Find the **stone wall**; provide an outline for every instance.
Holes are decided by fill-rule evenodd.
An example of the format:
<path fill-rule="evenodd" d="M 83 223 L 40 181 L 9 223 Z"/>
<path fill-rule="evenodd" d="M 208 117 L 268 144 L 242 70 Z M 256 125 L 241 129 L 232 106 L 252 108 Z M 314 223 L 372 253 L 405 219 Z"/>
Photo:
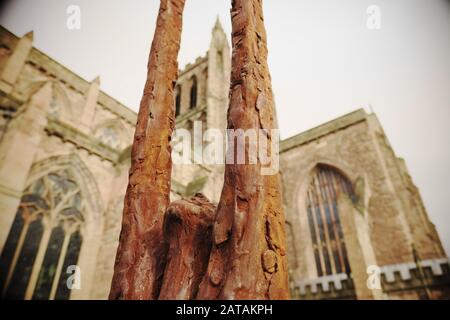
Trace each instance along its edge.
<path fill-rule="evenodd" d="M 0 167 L 2 174 L 0 181 L 0 201 L 2 208 L 0 248 L 3 248 L 20 201 L 22 191 L 39 176 L 51 173 L 60 168 L 70 167 L 79 172 L 78 182 L 84 196 L 85 209 L 83 213 L 85 222 L 82 228 L 83 242 L 80 252 L 79 263 L 81 270 L 82 288 L 72 292 L 72 298 L 90 298 L 92 289 L 102 281 L 102 272 L 97 266 L 101 266 L 103 257 L 99 249 L 118 237 L 121 213 L 117 200 L 123 197 L 125 190 L 128 167 L 120 164 L 121 154 L 131 143 L 136 115 L 118 102 L 99 90 L 100 82 L 98 78 L 89 83 L 32 46 L 32 34 L 28 34 L 21 38 L 16 38 L 3 27 L 0 31 L 1 46 L 12 52 L 6 61 L 2 62 L 1 81 L 1 116 L 4 128 L 0 143 L 1 148 Z M 109 255 L 115 255 L 115 243 L 109 249 Z M 110 280 L 106 279 L 102 287 L 107 287 Z M 113 223 L 115 232 L 108 231 Z M 32 273 L 31 280 L 38 275 Z"/>
<path fill-rule="evenodd" d="M 292 281 L 311 281 L 318 278 L 314 257 L 310 231 L 306 213 L 306 191 L 308 187 L 311 172 L 318 164 L 324 164 L 334 168 L 345 175 L 354 188 L 357 200 L 345 211 L 353 214 L 354 228 L 343 228 L 354 282 L 358 297 L 368 297 L 362 292 L 358 292 L 358 286 L 367 292 L 367 267 L 371 265 L 382 266 L 413 262 L 418 258 L 413 255 L 413 243 L 417 250 L 419 260 L 444 258 L 445 254 L 432 224 L 427 217 L 423 204 L 417 189 L 413 184 L 402 161 L 396 157 L 375 115 L 366 114 L 364 110 L 359 110 L 284 141 L 281 145 L 281 164 L 288 229 L 288 245 L 290 249 L 289 257 L 292 277 Z M 373 298 L 387 297 L 373 290 L 368 293 Z M 351 259 L 353 252 L 360 252 L 359 258 Z M 357 233 L 357 238 L 354 242 L 349 238 Z M 357 269 L 363 275 L 358 280 Z"/>

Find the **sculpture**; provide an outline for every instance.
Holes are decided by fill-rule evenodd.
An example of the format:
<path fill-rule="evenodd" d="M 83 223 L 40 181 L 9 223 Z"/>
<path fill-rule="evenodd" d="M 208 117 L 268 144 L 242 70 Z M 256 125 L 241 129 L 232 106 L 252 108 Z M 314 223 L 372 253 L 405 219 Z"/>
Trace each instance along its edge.
<path fill-rule="evenodd" d="M 147 81 L 138 116 L 138 122 L 132 152 L 132 161 L 123 217 L 123 224 L 115 267 L 110 299 L 289 299 L 284 227 L 284 221 L 279 174 L 262 175 L 260 158 L 255 164 L 226 163 L 224 188 L 217 209 L 201 195 L 175 202 L 169 206 L 171 168 L 170 139 L 174 124 L 174 106 L 173 89 L 177 74 L 177 56 L 179 48 L 184 0 L 161 0 L 161 6 L 149 61 Z M 267 59 L 267 47 L 261 0 L 233 0 L 231 12 L 233 28 L 233 51 L 230 106 L 228 112 L 228 129 L 264 129 L 268 140 L 277 139 L 270 133 L 276 126 L 274 105 Z M 236 152 L 236 144 L 230 144 L 229 152 Z M 247 144 L 244 149 L 246 153 L 250 152 Z"/>

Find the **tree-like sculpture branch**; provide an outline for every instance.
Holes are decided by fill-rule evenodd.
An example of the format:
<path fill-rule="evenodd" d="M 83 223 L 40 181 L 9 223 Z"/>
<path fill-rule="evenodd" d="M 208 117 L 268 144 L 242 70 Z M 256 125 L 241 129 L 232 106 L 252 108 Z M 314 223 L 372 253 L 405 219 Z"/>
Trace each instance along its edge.
<path fill-rule="evenodd" d="M 147 80 L 140 106 L 131 157 L 132 161 L 124 206 L 122 227 L 109 299 L 154 299 L 158 297 L 165 265 L 166 250 L 163 240 L 163 227 L 164 215 L 169 204 L 172 165 L 170 142 L 174 126 L 175 118 L 173 89 L 178 75 L 178 67 L 177 58 L 179 50 L 182 26 L 182 16 L 185 0 L 161 0 L 156 28 L 149 58 Z"/>
<path fill-rule="evenodd" d="M 284 216 L 279 175 L 261 175 L 261 162 L 259 158 L 257 164 L 226 164 L 225 181 L 217 211 L 213 234 L 213 242 L 207 271 L 200 286 L 197 299 L 289 299 L 284 227 Z M 230 103 L 228 114 L 228 129 L 266 129 L 269 141 L 276 138 L 269 133 L 276 125 L 270 74 L 268 69 L 266 36 L 262 8 L 262 0 L 233 0 L 231 13 L 232 17 L 232 39 L 233 49 Z M 232 147 L 227 152 L 237 152 Z M 246 154 L 250 147 L 246 144 Z"/>
<path fill-rule="evenodd" d="M 162 0 L 148 67 L 148 77 L 141 104 L 132 152 L 132 163 L 124 210 L 122 229 L 115 267 L 110 299 L 285 299 L 289 298 L 284 229 L 284 221 L 279 174 L 263 175 L 261 155 L 257 158 L 256 164 L 226 164 L 225 181 L 220 201 L 217 209 L 201 194 L 169 204 L 171 172 L 172 168 L 170 141 L 174 125 L 174 107 L 173 89 L 177 76 L 177 57 L 179 49 L 184 0 Z M 269 157 L 278 150 L 272 150 L 273 130 L 276 126 L 274 105 L 267 59 L 267 44 L 262 12 L 262 0 L 233 0 L 231 10 L 233 29 L 233 52 L 230 105 L 228 112 L 228 129 L 263 130 Z M 229 152 L 235 155 L 239 144 L 229 140 Z M 250 157 L 253 146 L 245 145 L 246 158 Z"/>
<path fill-rule="evenodd" d="M 212 226 L 214 221 L 216 207 L 212 204 L 202 194 L 198 194 L 193 197 L 188 199 L 184 199 L 171 203 L 167 211 L 164 222 L 164 238 L 168 245 L 167 259 L 166 268 L 164 272 L 163 282 L 159 298 L 161 300 L 191 300 L 196 298 L 199 284 L 205 273 L 208 263 L 211 247 Z"/>

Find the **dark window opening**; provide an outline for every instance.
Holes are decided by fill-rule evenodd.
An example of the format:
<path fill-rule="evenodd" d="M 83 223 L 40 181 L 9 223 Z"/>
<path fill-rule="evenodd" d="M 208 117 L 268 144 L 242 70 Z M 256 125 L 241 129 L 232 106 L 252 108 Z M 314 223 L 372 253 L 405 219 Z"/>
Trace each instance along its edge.
<path fill-rule="evenodd" d="M 192 80 L 192 84 L 190 94 L 190 109 L 197 107 L 197 99 L 198 91 L 197 80 L 195 76 Z"/>
<path fill-rule="evenodd" d="M 349 275 L 350 269 L 342 229 L 339 217 L 338 197 L 342 193 L 347 195 L 350 199 L 354 199 L 354 194 L 351 184 L 346 177 L 336 170 L 328 166 L 320 165 L 314 170 L 312 180 L 307 193 L 307 210 L 308 222 L 311 234 L 318 277 L 345 272 Z"/>
<path fill-rule="evenodd" d="M 80 231 L 84 222 L 81 190 L 73 177 L 73 173 L 66 169 L 60 169 L 41 178 L 29 186 L 24 192 L 12 227 L 0 258 L 0 286 L 1 298 L 22 300 L 31 298 L 39 300 L 48 299 L 70 299 L 70 291 L 67 285 L 67 267 L 77 264 L 82 241 Z M 48 223 L 43 223 L 44 219 Z"/>

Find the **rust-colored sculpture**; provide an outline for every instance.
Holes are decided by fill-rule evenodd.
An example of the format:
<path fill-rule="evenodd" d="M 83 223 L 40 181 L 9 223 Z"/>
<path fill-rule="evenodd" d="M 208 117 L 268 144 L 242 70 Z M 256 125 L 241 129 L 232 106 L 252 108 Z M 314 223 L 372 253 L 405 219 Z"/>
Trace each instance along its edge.
<path fill-rule="evenodd" d="M 196 297 L 199 285 L 206 270 L 209 258 L 211 247 L 212 228 L 214 220 L 216 207 L 212 204 L 203 195 L 199 194 L 192 198 L 173 202 L 168 208 L 164 222 L 164 237 L 168 245 L 167 262 L 162 286 L 159 299 L 164 300 L 190 300 Z"/>
<path fill-rule="evenodd" d="M 182 16 L 185 0 L 161 0 L 155 33 L 149 59 L 147 80 L 141 102 L 132 150 L 132 161 L 123 214 L 122 227 L 109 299 L 154 299 L 158 297 L 165 261 L 165 250 L 162 236 L 164 215 L 169 203 L 172 162 L 170 142 L 175 120 L 173 89 L 178 73 L 177 57 L 179 52 L 182 24 Z"/>
<path fill-rule="evenodd" d="M 282 204 L 279 175 L 265 176 L 261 175 L 261 164 L 259 159 L 257 164 L 234 164 L 226 165 L 224 186 L 218 207 L 213 236 L 213 245 L 207 272 L 200 286 L 197 299 L 289 299 L 287 264 L 285 255 L 284 214 Z M 231 5 L 233 54 L 231 84 L 231 98 L 228 113 L 228 129 L 273 129 L 275 124 L 274 117 L 275 113 L 267 60 L 266 34 L 264 25 L 261 0 L 234 0 Z"/>
<path fill-rule="evenodd" d="M 140 108 L 132 153 L 132 163 L 128 188 L 126 194 L 122 229 L 115 267 L 110 299 L 285 299 L 289 296 L 285 250 L 284 216 L 279 175 L 261 175 L 262 162 L 259 158 L 256 164 L 226 164 L 225 181 L 220 201 L 217 209 L 201 194 L 169 204 L 171 169 L 172 171 L 170 140 L 174 125 L 173 88 L 177 74 L 177 56 L 179 48 L 184 0 L 162 0 L 148 67 L 148 78 Z M 270 154 L 272 136 L 271 129 L 275 128 L 275 112 L 267 59 L 266 35 L 263 20 L 261 0 L 232 0 L 233 52 L 230 106 L 228 112 L 228 129 L 266 129 Z M 250 146 L 246 146 L 247 157 Z"/>

